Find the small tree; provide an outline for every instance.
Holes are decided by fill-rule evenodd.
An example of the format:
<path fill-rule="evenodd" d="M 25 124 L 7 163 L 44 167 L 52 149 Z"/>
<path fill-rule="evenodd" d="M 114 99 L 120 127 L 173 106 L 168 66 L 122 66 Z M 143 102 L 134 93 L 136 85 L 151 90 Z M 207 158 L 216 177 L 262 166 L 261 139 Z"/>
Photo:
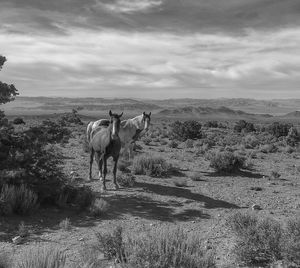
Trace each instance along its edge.
<path fill-rule="evenodd" d="M 15 99 L 13 98 L 18 95 L 18 94 L 17 90 L 13 84 L 10 85 L 2 82 L 0 80 L 0 104 L 3 104 L 11 101 Z M 0 71 L 6 60 L 6 58 L 0 55 Z"/>

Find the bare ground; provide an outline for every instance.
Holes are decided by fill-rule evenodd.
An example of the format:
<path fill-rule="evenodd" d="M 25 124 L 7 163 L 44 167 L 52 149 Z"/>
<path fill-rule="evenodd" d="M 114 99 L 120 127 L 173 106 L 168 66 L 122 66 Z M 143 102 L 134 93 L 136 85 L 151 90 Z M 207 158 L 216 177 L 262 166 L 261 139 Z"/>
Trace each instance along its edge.
<path fill-rule="evenodd" d="M 80 212 L 71 208 L 66 209 L 42 208 L 34 215 L 26 217 L 6 217 L 0 219 L 0 248 L 12 252 L 16 259 L 26 247 L 38 242 L 43 243 L 54 243 L 58 247 L 66 250 L 70 266 L 78 259 L 82 250 L 95 241 L 95 232 L 110 230 L 112 226 L 121 225 L 129 232 L 143 226 L 155 226 L 165 224 L 174 224 L 182 226 L 187 232 L 194 232 L 201 236 L 206 243 L 216 250 L 218 267 L 236 267 L 233 256 L 233 238 L 225 223 L 227 216 L 236 211 L 250 211 L 253 204 L 258 204 L 263 210 L 255 211 L 258 215 L 271 217 L 285 222 L 288 217 L 300 216 L 300 192 L 299 165 L 300 153 L 274 153 L 268 154 L 258 153 L 257 158 L 253 160 L 254 166 L 253 171 L 242 171 L 234 175 L 226 176 L 215 173 L 203 156 L 196 156 L 195 149 L 186 149 L 181 146 L 177 149 L 172 149 L 165 145 L 153 142 L 148 146 L 139 141 L 143 149 L 135 154 L 145 154 L 149 153 L 163 157 L 169 163 L 176 167 L 179 172 L 167 178 L 154 178 L 142 175 L 136 177 L 136 185 L 131 188 L 122 188 L 117 191 L 113 191 L 112 174 L 108 173 L 108 191 L 100 194 L 100 183 L 97 177 L 96 164 L 93 169 L 94 181 L 87 182 L 88 168 L 88 154 L 83 151 L 80 140 L 84 130 L 83 129 L 62 149 L 65 156 L 65 171 L 69 174 L 73 171 L 73 179 L 80 184 L 87 185 L 108 202 L 110 206 L 109 211 L 106 216 L 99 218 L 92 217 L 86 212 Z M 18 245 L 11 244 L 11 240 L 16 234 L 17 228 L 22 220 L 29 227 L 31 234 L 24 244 Z M 66 218 L 70 218 L 72 229 L 66 232 L 59 227 L 59 223 Z M 280 178 L 274 180 L 269 176 L 272 170 L 276 171 L 281 174 Z M 178 187 L 173 183 L 177 180 L 184 180 L 188 184 L 184 187 Z M 193 181 L 190 177 L 196 171 L 199 175 L 199 181 Z M 123 176 L 120 171 L 118 175 Z"/>

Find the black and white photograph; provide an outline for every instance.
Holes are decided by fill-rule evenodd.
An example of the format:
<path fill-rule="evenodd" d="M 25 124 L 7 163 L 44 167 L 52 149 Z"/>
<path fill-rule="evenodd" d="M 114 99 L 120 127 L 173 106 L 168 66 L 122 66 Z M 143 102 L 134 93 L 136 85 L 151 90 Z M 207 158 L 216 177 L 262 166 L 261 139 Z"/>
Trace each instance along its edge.
<path fill-rule="evenodd" d="M 287 268 L 300 268 L 300 0 L 0 0 L 0 268 L 248 268 L 252 267 Z"/>

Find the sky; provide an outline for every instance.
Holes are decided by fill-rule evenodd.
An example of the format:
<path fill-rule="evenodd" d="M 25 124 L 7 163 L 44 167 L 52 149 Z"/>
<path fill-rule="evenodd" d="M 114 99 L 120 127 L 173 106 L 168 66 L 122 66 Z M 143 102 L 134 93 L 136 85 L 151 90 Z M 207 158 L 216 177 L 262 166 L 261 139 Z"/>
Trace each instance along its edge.
<path fill-rule="evenodd" d="M 0 0 L 0 54 L 6 57 L 7 61 L 0 73 L 0 81 L 14 84 L 19 90 L 21 96 L 107 97 L 150 98 L 154 99 L 179 98 L 250 98 L 263 99 L 286 98 L 300 98 L 300 0 L 128 0 Z"/>

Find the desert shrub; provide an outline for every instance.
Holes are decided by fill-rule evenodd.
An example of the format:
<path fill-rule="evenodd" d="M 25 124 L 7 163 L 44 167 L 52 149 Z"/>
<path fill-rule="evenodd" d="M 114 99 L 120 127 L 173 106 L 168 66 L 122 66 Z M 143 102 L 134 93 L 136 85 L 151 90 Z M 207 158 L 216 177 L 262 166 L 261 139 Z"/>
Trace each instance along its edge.
<path fill-rule="evenodd" d="M 277 138 L 284 136 L 287 136 L 289 132 L 289 129 L 294 126 L 291 124 L 285 123 L 273 122 L 273 123 L 266 127 L 266 131 Z"/>
<path fill-rule="evenodd" d="M 190 180 L 197 181 L 201 181 L 202 179 L 201 178 L 201 174 L 200 176 L 199 172 L 193 172 L 190 177 L 192 179 Z"/>
<path fill-rule="evenodd" d="M 29 235 L 29 229 L 25 224 L 23 221 L 19 224 L 18 228 L 17 235 L 23 238 L 28 237 Z"/>
<path fill-rule="evenodd" d="M 233 153 L 228 151 L 224 151 L 214 150 L 215 151 L 208 152 L 206 156 L 206 157 L 210 162 L 210 166 L 216 170 L 217 172 L 224 173 L 231 173 L 237 171 L 242 168 L 244 167 L 244 163 L 245 159 Z"/>
<path fill-rule="evenodd" d="M 99 249 L 104 253 L 104 257 L 110 260 L 112 259 L 116 259 L 120 262 L 124 262 L 124 246 L 123 235 L 123 231 L 122 227 L 118 226 L 111 232 L 105 233 L 96 233 L 97 240 L 97 244 L 95 246 L 95 250 Z"/>
<path fill-rule="evenodd" d="M 67 113 L 60 118 L 59 122 L 64 126 L 69 126 L 71 124 L 79 125 L 83 125 L 83 123 L 80 118 L 76 109 L 72 109 L 72 111 L 71 113 Z"/>
<path fill-rule="evenodd" d="M 202 126 L 199 122 L 192 120 L 188 120 L 190 121 L 183 121 L 185 122 L 178 121 L 174 122 L 171 126 L 172 131 L 171 132 L 172 136 L 177 139 L 182 141 L 186 141 L 188 139 L 200 139 L 202 136 L 201 128 Z"/>
<path fill-rule="evenodd" d="M 71 223 L 69 218 L 67 218 L 63 220 L 59 223 L 59 227 L 62 229 L 66 231 L 71 229 Z"/>
<path fill-rule="evenodd" d="M 274 144 L 273 143 L 271 144 L 267 144 L 263 145 L 260 147 L 260 151 L 264 153 L 274 153 L 278 151 L 278 147 Z"/>
<path fill-rule="evenodd" d="M 33 246 L 29 248 L 26 249 L 21 255 L 18 262 L 16 263 L 15 267 L 18 268 L 35 268 L 39 267 L 52 268 L 62 268 L 66 267 L 66 256 L 64 252 L 55 246 L 51 245 L 52 246 L 46 245 L 48 246 Z"/>
<path fill-rule="evenodd" d="M 150 137 L 147 137 L 143 138 L 143 141 L 145 145 L 150 145 L 151 141 L 152 141 Z"/>
<path fill-rule="evenodd" d="M 204 126 L 210 128 L 218 128 L 219 126 L 218 122 L 216 121 L 209 121 L 205 122 Z"/>
<path fill-rule="evenodd" d="M 246 135 L 243 139 L 243 143 L 247 149 L 252 149 L 259 145 L 259 141 L 256 137 L 256 136 L 248 134 L 249 135 Z"/>
<path fill-rule="evenodd" d="M 177 148 L 178 146 L 178 142 L 174 141 L 176 140 L 171 140 L 168 145 L 170 148 Z"/>
<path fill-rule="evenodd" d="M 118 176 L 117 180 L 120 185 L 124 187 L 133 187 L 135 184 L 136 183 L 135 178 L 132 174 L 123 174 L 120 176 Z"/>
<path fill-rule="evenodd" d="M 175 179 L 173 182 L 175 186 L 180 187 L 186 187 L 187 185 L 187 181 L 183 179 Z"/>
<path fill-rule="evenodd" d="M 24 120 L 20 117 L 18 117 L 13 120 L 13 124 L 19 125 L 20 124 L 25 124 Z"/>
<path fill-rule="evenodd" d="M 286 138 L 286 141 L 287 145 L 292 146 L 296 146 L 298 143 L 300 139 L 299 133 L 298 132 L 296 128 L 295 127 L 291 127 L 289 130 L 288 134 Z"/>
<path fill-rule="evenodd" d="M 243 131 L 244 132 L 248 133 L 249 132 L 253 132 L 255 131 L 255 127 L 254 127 L 253 123 L 248 122 L 244 120 L 240 120 L 237 122 L 236 123 L 234 127 L 234 131 L 239 132 L 239 133 Z"/>
<path fill-rule="evenodd" d="M 272 179 L 276 179 L 280 178 L 281 175 L 278 171 L 272 170 L 270 176 Z"/>
<path fill-rule="evenodd" d="M 143 268 L 168 268 L 172 267 L 177 268 L 185 267 L 194 268 L 211 268 L 216 267 L 213 253 L 204 249 L 200 240 L 195 233 L 189 234 L 183 231 L 182 229 L 173 227 L 162 227 L 149 230 L 151 231 L 138 232 L 134 233 L 128 237 L 125 246 L 125 254 L 128 267 Z"/>
<path fill-rule="evenodd" d="M 12 186 L 7 185 L 3 185 L 0 195 L 1 204 L 0 207 L 1 209 L 0 214 L 5 215 L 7 215 L 11 213 L 15 213 L 17 214 L 24 215 L 28 214 L 32 212 L 37 208 L 38 204 L 38 197 L 33 191 L 29 189 L 24 185 L 17 186 L 11 185 Z"/>
<path fill-rule="evenodd" d="M 66 195 L 67 193 L 69 195 L 68 200 L 69 198 L 68 202 L 73 203 L 79 206 L 80 209 L 83 210 L 91 206 L 93 203 L 95 199 L 95 195 L 93 191 L 88 187 L 87 186 L 77 187 L 73 187 L 67 186 L 69 187 L 65 187 L 66 191 Z"/>
<path fill-rule="evenodd" d="M 185 141 L 185 144 L 186 148 L 193 148 L 194 142 L 193 144 L 193 140 L 189 139 Z"/>
<path fill-rule="evenodd" d="M 167 176 L 170 166 L 165 160 L 165 159 L 151 155 L 143 155 L 134 159 L 132 169 L 134 174 L 141 175 L 146 175 L 154 177 L 160 177 Z"/>
<path fill-rule="evenodd" d="M 285 258 L 289 261 L 296 265 L 294 266 L 296 267 L 300 267 L 300 219 L 299 217 L 294 219 L 290 219 L 287 223 L 286 231 L 285 233 L 286 237 L 284 245 Z"/>
<path fill-rule="evenodd" d="M 235 239 L 236 239 L 234 252 L 238 260 L 248 265 L 255 265 L 259 264 L 264 265 L 282 259 L 282 245 L 281 243 L 283 235 L 283 231 L 279 223 L 274 220 L 267 218 L 259 219 L 258 217 L 248 214 L 244 214 L 239 212 L 229 217 L 227 221 L 235 235 Z"/>
<path fill-rule="evenodd" d="M 98 199 L 95 199 L 91 206 L 89 210 L 91 215 L 95 217 L 100 217 L 106 214 L 106 213 L 109 209 L 109 205 L 108 202 L 101 198 L 96 198 Z"/>

